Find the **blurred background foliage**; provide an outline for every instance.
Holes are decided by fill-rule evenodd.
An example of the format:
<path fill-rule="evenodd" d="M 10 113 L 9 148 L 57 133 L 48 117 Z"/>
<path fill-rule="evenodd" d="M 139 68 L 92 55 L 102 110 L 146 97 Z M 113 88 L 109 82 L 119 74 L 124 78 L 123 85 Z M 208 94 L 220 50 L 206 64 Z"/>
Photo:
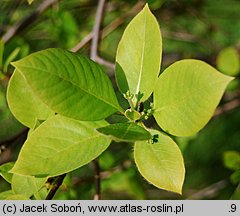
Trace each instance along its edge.
<path fill-rule="evenodd" d="M 201 59 L 216 67 L 222 72 L 236 77 L 227 90 L 213 118 L 203 130 L 193 137 L 183 138 L 174 138 L 179 145 L 183 153 L 186 167 L 186 177 L 182 196 L 160 190 L 151 185 L 142 178 L 135 167 L 132 154 L 133 144 L 129 143 L 113 143 L 108 150 L 101 155 L 100 161 L 102 180 L 102 199 L 240 199 L 239 191 L 240 171 L 240 110 L 239 106 L 240 100 L 239 78 L 240 64 L 240 0 L 150 0 L 146 1 L 128 0 L 110 0 L 106 1 L 104 17 L 102 23 L 103 31 L 99 46 L 99 55 L 104 59 L 114 63 L 117 45 L 128 22 L 137 14 L 144 4 L 148 2 L 161 27 L 163 38 L 163 59 L 161 71 L 174 62 L 180 59 L 189 58 Z M 59 47 L 67 49 L 71 49 L 88 36 L 92 31 L 98 0 L 57 0 L 43 11 L 34 14 L 41 6 L 51 0 L 35 0 L 30 6 L 26 0 L 0 0 L 0 47 L 0 164 L 15 160 L 26 137 L 27 131 L 21 124 L 16 121 L 9 111 L 6 101 L 6 90 L 13 68 L 9 63 L 36 51 L 51 47 Z M 67 175 L 62 186 L 55 197 L 57 199 L 92 199 L 94 194 L 94 167 L 91 163 Z M 87 43 L 77 52 L 89 56 L 90 43 Z M 0 192 L 9 189 L 10 185 L 0 177 Z M 9 38 L 6 38 L 12 27 L 16 29 L 19 25 L 23 26 Z M 108 73 L 113 74 L 113 69 L 103 65 Z M 155 122 L 151 121 L 146 123 L 153 127 Z"/>

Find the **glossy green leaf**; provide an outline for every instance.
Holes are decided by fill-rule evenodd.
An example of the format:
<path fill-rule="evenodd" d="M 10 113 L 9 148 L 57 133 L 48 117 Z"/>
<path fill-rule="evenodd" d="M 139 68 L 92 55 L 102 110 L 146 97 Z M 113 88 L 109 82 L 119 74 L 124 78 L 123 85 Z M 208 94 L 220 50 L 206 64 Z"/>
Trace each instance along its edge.
<path fill-rule="evenodd" d="M 13 174 L 12 181 L 12 190 L 15 194 L 19 194 L 23 195 L 27 197 L 31 197 L 34 194 L 38 194 L 38 191 L 43 187 L 45 182 L 46 182 L 47 178 L 37 178 L 33 176 L 28 176 Z"/>
<path fill-rule="evenodd" d="M 240 71 L 240 57 L 237 51 L 237 50 L 232 47 L 228 47 L 224 49 L 219 53 L 219 54 L 217 58 L 216 65 L 217 63 L 217 68 L 222 72 L 228 75 L 234 76 L 238 74 Z"/>
<path fill-rule="evenodd" d="M 96 129 L 101 133 L 107 135 L 113 138 L 114 139 L 124 141 L 132 141 L 143 140 L 147 140 L 151 139 L 151 135 L 147 130 L 140 126 L 135 123 L 115 123 L 117 124 L 112 124 L 104 127 L 98 128 Z"/>
<path fill-rule="evenodd" d="M 44 103 L 43 103 L 31 88 L 26 80 L 22 74 L 17 70 L 16 69 L 11 78 L 8 86 L 7 97 L 9 107 L 14 116 L 23 124 L 30 128 L 33 128 L 37 120 L 44 120 L 53 115 L 54 115 L 54 112 Z"/>
<path fill-rule="evenodd" d="M 91 121 L 104 119 L 118 110 L 122 110 L 119 105 L 110 80 L 99 65 L 83 56 L 60 49 L 53 48 L 40 51 L 28 56 L 19 61 L 12 63 L 21 73 L 25 77 L 27 82 L 36 95 L 56 113 L 69 117 L 81 120 L 87 120 Z"/>
<path fill-rule="evenodd" d="M 117 69 L 119 69 L 116 74 L 117 78 L 117 82 L 120 89 L 126 91 L 126 87 L 127 85 L 125 79 L 121 78 L 125 76 L 129 87 L 130 93 L 134 94 L 138 94 L 140 92 L 144 94 L 141 100 L 142 101 L 146 100 L 151 94 L 154 88 L 160 69 L 162 50 L 162 42 L 160 30 L 158 23 L 156 19 L 153 15 L 149 9 L 147 4 L 142 11 L 130 22 L 126 29 L 118 46 L 116 60 Z"/>
<path fill-rule="evenodd" d="M 185 171 L 183 158 L 180 150 L 176 144 L 171 138 L 164 134 L 160 132 L 155 130 L 151 130 L 152 135 L 158 136 L 157 140 L 153 143 L 146 141 L 140 141 L 135 143 L 134 152 L 134 158 L 139 171 L 143 177 L 155 186 L 162 189 L 174 192 L 181 194 L 182 192 L 182 186 L 184 181 Z"/>
<path fill-rule="evenodd" d="M 108 125 L 105 121 L 92 122 L 80 121 L 57 115 L 50 118 L 43 123 L 29 136 L 20 152 L 19 156 L 11 172 L 18 174 L 42 177 L 60 175 L 69 172 L 82 166 L 90 162 L 102 153 L 110 144 L 111 140 L 97 132 L 97 131 L 94 129 Z"/>
<path fill-rule="evenodd" d="M 224 158 L 223 156 L 224 162 L 225 167 L 230 168 L 228 169 L 236 170 L 240 169 L 240 153 L 235 151 L 228 151 L 224 152 Z"/>
<path fill-rule="evenodd" d="M 2 176 L 6 181 L 10 183 L 12 182 L 12 178 L 13 174 L 8 172 L 13 168 L 14 164 L 14 162 L 7 162 L 9 163 L 2 164 L 0 167 L 0 176 Z"/>
<path fill-rule="evenodd" d="M 189 136 L 195 134 L 207 124 L 214 112 L 222 96 L 227 85 L 233 78 L 222 74 L 208 64 L 198 60 L 192 60 L 182 60 L 175 63 L 168 67 L 159 77 L 154 93 L 154 102 L 155 110 L 154 117 L 161 128 L 165 131 L 173 135 L 180 136 Z"/>

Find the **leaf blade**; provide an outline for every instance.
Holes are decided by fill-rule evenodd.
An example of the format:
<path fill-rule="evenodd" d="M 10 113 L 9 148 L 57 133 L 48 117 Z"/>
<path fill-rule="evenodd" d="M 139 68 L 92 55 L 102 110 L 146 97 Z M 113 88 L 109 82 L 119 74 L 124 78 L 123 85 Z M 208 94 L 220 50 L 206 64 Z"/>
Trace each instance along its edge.
<path fill-rule="evenodd" d="M 162 51 L 162 41 L 160 29 L 158 23 L 156 19 L 151 12 L 147 4 L 142 11 L 133 19 L 127 27 L 119 43 L 117 51 L 116 61 L 116 65 L 119 65 L 127 80 L 130 92 L 133 94 L 137 94 L 140 92 L 144 94 L 141 100 L 142 101 L 146 100 L 151 94 L 154 88 L 154 85 L 158 76 L 160 68 Z M 118 77 L 118 73 L 116 73 L 118 86 L 122 89 L 122 86 L 128 86 L 121 83 L 122 75 Z M 124 79 L 123 83 L 125 83 Z"/>
<path fill-rule="evenodd" d="M 12 63 L 24 76 L 36 95 L 55 112 L 79 120 L 92 121 L 104 119 L 118 110 L 121 111 L 121 107 L 119 105 L 110 80 L 99 65 L 87 58 L 61 49 L 53 48 L 37 52 L 32 54 L 19 61 Z"/>
<path fill-rule="evenodd" d="M 21 122 L 24 125 L 30 128 L 33 128 L 35 124 L 36 120 L 45 120 L 49 117 L 54 115 L 54 111 L 51 110 L 46 104 L 42 102 L 39 98 L 32 90 L 24 76 L 17 70 L 15 70 L 9 82 L 8 88 L 7 91 L 7 97 L 8 105 L 11 111 L 17 120 Z"/>
<path fill-rule="evenodd" d="M 111 140 L 99 134 L 94 129 L 108 124 L 104 121 L 92 122 L 80 121 L 68 118 L 60 115 L 55 116 L 50 118 L 43 123 L 35 130 L 31 134 L 26 141 L 20 153 L 17 161 L 11 172 L 21 175 L 29 175 L 41 177 L 60 175 L 71 171 L 85 165 L 98 156 L 110 145 Z"/>
<path fill-rule="evenodd" d="M 212 67 L 204 62 L 197 60 L 186 59 L 188 60 L 182 60 L 175 63 L 168 67 L 159 77 L 154 93 L 154 104 L 155 110 L 154 117 L 161 128 L 165 131 L 176 136 L 189 136 L 195 134 L 207 124 L 214 112 L 222 96 L 227 85 L 233 78 L 222 74 Z"/>
<path fill-rule="evenodd" d="M 138 169 L 142 176 L 146 179 L 152 184 L 158 188 L 174 192 L 181 194 L 182 192 L 182 186 L 184 181 L 185 171 L 183 158 L 180 150 L 175 142 L 171 138 L 164 134 L 160 132 L 155 130 L 151 130 L 152 134 L 158 135 L 158 141 L 152 144 L 145 141 L 136 142 L 134 148 L 134 159 Z"/>
<path fill-rule="evenodd" d="M 0 167 L 0 176 L 2 176 L 5 180 L 11 184 L 12 180 L 12 176 L 14 176 L 10 173 L 9 172 L 12 168 L 14 166 L 14 162 L 7 162 L 9 163 L 2 164 Z"/>
<path fill-rule="evenodd" d="M 47 178 L 37 178 L 33 176 L 29 176 L 13 174 L 12 181 L 12 190 L 15 194 L 22 195 L 23 195 L 29 198 L 33 195 L 37 193 L 41 189 L 45 182 L 46 182 Z"/>
<path fill-rule="evenodd" d="M 117 124 L 112 124 L 101 128 L 97 128 L 97 131 L 101 133 L 112 137 L 118 140 L 127 141 L 132 141 L 143 140 L 147 140 L 151 139 L 151 134 L 146 130 L 142 127 L 138 125 L 135 123 L 115 123 Z"/>

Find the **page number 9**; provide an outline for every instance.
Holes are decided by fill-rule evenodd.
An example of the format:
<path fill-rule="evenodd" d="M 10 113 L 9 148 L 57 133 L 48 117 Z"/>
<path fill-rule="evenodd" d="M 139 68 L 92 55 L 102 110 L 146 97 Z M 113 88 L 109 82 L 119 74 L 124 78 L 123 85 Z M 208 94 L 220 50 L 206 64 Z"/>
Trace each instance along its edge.
<path fill-rule="evenodd" d="M 236 212 L 236 208 L 237 208 L 236 204 L 231 204 L 231 210 L 228 212 Z"/>

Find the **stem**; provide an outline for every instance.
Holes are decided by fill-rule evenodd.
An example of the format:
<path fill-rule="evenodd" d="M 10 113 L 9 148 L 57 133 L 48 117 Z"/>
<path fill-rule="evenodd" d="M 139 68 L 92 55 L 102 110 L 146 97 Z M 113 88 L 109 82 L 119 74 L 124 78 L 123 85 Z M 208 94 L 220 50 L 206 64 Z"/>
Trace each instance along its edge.
<path fill-rule="evenodd" d="M 103 11 L 105 0 L 99 0 L 99 1 L 96 14 L 95 20 L 95 24 L 93 30 L 93 35 L 91 47 L 91 55 L 90 55 L 92 60 L 96 60 L 97 58 L 98 43 L 99 39 L 99 34 L 100 28 L 102 17 Z"/>
<path fill-rule="evenodd" d="M 92 33 L 93 34 L 91 48 L 90 55 L 91 59 L 95 61 L 98 59 L 98 55 L 97 53 L 98 49 L 99 35 L 100 28 L 103 12 L 105 0 L 99 0 L 97 10 L 95 20 L 95 24 Z M 96 159 L 94 160 L 95 172 L 95 182 L 96 194 L 94 195 L 94 199 L 98 201 L 101 197 L 101 184 L 100 171 L 100 167 L 98 159 Z"/>
<path fill-rule="evenodd" d="M 67 174 L 63 174 L 61 175 L 56 177 L 55 181 L 51 189 L 46 198 L 46 200 L 51 200 L 54 196 L 59 188 L 61 186 L 66 175 Z"/>

